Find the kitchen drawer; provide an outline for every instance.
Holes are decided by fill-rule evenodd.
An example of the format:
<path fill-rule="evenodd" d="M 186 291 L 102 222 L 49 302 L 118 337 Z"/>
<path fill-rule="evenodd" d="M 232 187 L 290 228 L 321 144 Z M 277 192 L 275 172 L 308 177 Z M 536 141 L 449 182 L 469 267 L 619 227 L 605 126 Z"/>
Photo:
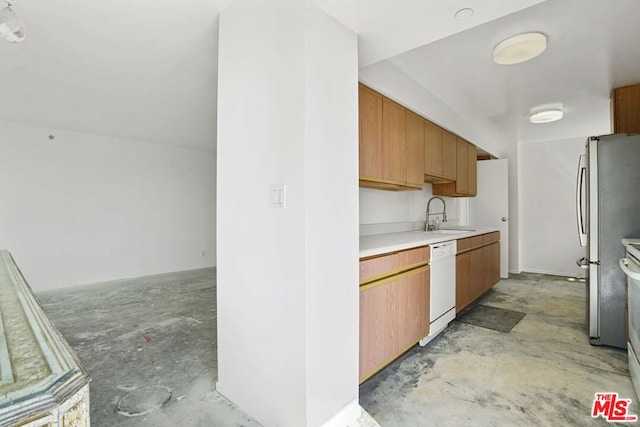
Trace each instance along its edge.
<path fill-rule="evenodd" d="M 457 240 L 457 252 L 459 253 L 476 248 L 483 246 L 483 235 L 478 235 L 480 236 L 475 236 L 462 239 Z"/>
<path fill-rule="evenodd" d="M 483 245 L 486 245 L 499 241 L 499 232 L 493 232 L 482 235 L 483 239 Z"/>
<path fill-rule="evenodd" d="M 430 259 L 430 248 L 426 246 L 416 248 L 360 259 L 360 279 L 359 281 L 361 285 L 367 283 L 427 264 Z"/>

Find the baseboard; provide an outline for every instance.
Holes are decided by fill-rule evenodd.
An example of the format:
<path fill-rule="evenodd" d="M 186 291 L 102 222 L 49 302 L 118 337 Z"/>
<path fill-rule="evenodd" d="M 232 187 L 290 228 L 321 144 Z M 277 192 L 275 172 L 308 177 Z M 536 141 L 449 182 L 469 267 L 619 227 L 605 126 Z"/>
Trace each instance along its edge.
<path fill-rule="evenodd" d="M 363 410 L 360 406 L 357 397 L 344 406 L 339 412 L 335 414 L 328 420 L 321 425 L 321 427 L 357 427 L 359 424 L 358 420 L 363 415 Z"/>
<path fill-rule="evenodd" d="M 558 276 L 567 277 L 585 277 L 583 276 L 578 276 L 575 274 L 571 272 L 561 272 L 541 269 L 529 268 L 523 268 L 522 271 L 524 273 L 530 273 L 541 274 Z"/>

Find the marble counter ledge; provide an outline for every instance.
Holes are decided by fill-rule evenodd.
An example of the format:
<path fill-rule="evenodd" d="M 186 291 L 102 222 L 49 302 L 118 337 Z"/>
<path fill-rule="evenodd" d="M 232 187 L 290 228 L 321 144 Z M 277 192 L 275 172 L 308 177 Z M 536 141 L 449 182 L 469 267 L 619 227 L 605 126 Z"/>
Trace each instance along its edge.
<path fill-rule="evenodd" d="M 360 236 L 360 249 L 359 256 L 361 258 L 428 245 L 445 241 L 461 239 L 492 232 L 499 231 L 498 227 L 482 226 L 452 226 L 443 228 L 437 231 L 430 232 L 418 231 L 411 231 L 380 234 Z"/>

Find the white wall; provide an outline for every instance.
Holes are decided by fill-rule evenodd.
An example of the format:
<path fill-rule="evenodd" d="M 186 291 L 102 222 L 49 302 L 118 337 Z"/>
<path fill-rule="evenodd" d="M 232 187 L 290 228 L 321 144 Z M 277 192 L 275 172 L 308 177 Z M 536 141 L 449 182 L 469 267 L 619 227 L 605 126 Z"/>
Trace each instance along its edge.
<path fill-rule="evenodd" d="M 398 191 L 398 192 L 382 190 L 362 188 L 359 191 L 360 204 L 359 215 L 360 225 L 425 221 L 427 204 L 432 194 L 432 185 L 426 183 L 421 191 Z M 446 203 L 446 208 L 449 225 L 463 224 L 466 217 L 466 204 L 459 198 L 443 197 Z M 441 203 L 434 201 L 431 206 L 433 212 L 441 212 Z"/>
<path fill-rule="evenodd" d="M 579 154 L 583 154 L 587 137 L 572 138 L 523 144 L 519 146 L 520 153 L 521 231 L 521 264 L 523 271 L 573 276 L 582 276 L 584 271 L 577 267 L 575 260 L 585 255 L 585 248 L 579 246 L 577 231 L 575 205 L 576 177 Z"/>
<path fill-rule="evenodd" d="M 219 42 L 217 223 L 218 227 L 218 390 L 265 426 L 317 426 L 332 418 L 339 426 L 359 415 L 358 394 L 358 326 L 357 69 L 357 36 L 316 10 L 312 1 L 261 0 L 237 0 L 221 12 Z M 283 209 L 269 207 L 269 184 L 287 185 L 287 206 Z"/>
<path fill-rule="evenodd" d="M 330 426 L 343 427 L 361 415 L 358 401 L 359 347 L 359 291 L 357 286 L 359 274 L 358 203 L 358 70 L 356 35 L 315 7 L 309 7 L 307 25 L 306 135 L 305 166 L 307 204 L 306 209 L 306 276 L 307 284 L 306 303 L 307 411 L 307 425 L 316 427 L 331 418 Z"/>
<path fill-rule="evenodd" d="M 122 278 L 204 267 L 215 266 L 215 154 L 211 151 L 198 150 L 68 131 L 0 122 L 0 202 L 0 245 L 11 252 L 29 283 L 35 291 Z"/>

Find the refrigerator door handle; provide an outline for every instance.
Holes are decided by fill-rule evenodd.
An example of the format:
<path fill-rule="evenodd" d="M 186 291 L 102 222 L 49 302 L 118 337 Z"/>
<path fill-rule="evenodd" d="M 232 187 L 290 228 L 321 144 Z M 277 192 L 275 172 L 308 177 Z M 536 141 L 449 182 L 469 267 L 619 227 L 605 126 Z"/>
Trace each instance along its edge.
<path fill-rule="evenodd" d="M 581 154 L 579 161 L 577 178 L 576 189 L 576 213 L 580 245 L 584 247 L 587 245 L 587 233 L 584 215 L 585 209 L 586 197 L 586 156 Z"/>

